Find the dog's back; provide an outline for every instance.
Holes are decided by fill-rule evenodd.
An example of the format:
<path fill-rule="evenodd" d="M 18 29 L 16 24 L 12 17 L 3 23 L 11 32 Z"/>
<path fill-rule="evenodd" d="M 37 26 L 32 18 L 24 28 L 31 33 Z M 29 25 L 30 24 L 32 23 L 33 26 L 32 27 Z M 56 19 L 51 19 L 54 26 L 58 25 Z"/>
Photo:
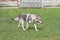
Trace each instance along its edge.
<path fill-rule="evenodd" d="M 39 16 L 34 14 L 23 14 L 18 16 L 20 17 L 18 18 L 21 18 L 26 21 L 29 22 L 29 21 L 33 22 L 37 22 L 41 20 Z"/>

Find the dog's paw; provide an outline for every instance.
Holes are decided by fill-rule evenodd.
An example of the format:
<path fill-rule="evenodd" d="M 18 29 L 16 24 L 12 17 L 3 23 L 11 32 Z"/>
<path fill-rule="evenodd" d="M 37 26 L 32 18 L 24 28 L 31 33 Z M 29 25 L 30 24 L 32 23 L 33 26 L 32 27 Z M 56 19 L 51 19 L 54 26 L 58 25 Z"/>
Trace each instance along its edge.
<path fill-rule="evenodd" d="M 38 31 L 40 30 L 35 30 Z"/>

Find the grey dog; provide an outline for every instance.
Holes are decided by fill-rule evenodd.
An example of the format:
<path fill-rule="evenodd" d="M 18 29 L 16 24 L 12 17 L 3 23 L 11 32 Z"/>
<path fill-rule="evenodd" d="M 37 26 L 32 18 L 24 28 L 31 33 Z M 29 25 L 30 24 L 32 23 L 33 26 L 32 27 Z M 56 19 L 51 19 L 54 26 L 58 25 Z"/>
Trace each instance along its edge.
<path fill-rule="evenodd" d="M 35 30 L 38 31 L 36 25 L 36 23 L 41 24 L 42 22 L 41 18 L 37 15 L 33 14 L 22 14 L 17 17 L 12 19 L 12 20 L 19 21 L 18 27 L 20 27 L 20 22 L 22 25 L 22 29 L 24 30 L 28 29 L 28 23 L 34 23 Z M 26 28 L 24 28 L 24 20 L 26 23 Z"/>

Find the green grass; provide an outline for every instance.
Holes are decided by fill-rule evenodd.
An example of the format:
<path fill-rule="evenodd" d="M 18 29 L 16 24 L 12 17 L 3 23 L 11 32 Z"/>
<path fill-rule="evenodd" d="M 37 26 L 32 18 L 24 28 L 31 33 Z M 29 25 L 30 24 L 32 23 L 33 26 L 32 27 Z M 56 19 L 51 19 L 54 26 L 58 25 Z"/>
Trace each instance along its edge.
<path fill-rule="evenodd" d="M 60 8 L 50 8 L 52 9 L 46 8 L 48 9 L 0 9 L 0 40 L 60 40 Z M 39 31 L 37 33 L 34 29 L 33 24 L 31 24 L 29 25 L 29 29 L 25 31 L 23 31 L 21 27 L 19 28 L 17 27 L 18 23 L 18 22 L 10 20 L 15 17 L 16 17 L 20 14 L 22 14 L 23 13 L 33 13 L 41 16 L 43 22 L 44 23 L 37 26 Z"/>

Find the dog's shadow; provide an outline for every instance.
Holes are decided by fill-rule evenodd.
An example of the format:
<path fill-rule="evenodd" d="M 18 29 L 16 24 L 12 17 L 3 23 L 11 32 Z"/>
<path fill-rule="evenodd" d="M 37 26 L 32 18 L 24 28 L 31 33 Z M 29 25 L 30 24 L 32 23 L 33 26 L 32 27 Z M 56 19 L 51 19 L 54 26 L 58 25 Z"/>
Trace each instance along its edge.
<path fill-rule="evenodd" d="M 29 27 L 28 30 L 35 30 L 35 28 L 33 27 Z M 44 29 L 42 27 L 40 28 L 36 28 L 39 30 Z"/>

